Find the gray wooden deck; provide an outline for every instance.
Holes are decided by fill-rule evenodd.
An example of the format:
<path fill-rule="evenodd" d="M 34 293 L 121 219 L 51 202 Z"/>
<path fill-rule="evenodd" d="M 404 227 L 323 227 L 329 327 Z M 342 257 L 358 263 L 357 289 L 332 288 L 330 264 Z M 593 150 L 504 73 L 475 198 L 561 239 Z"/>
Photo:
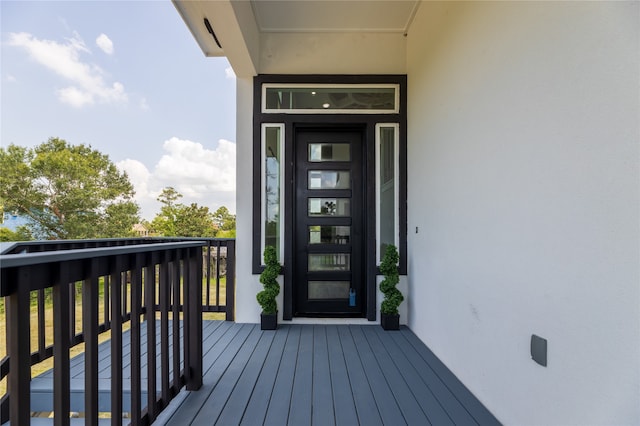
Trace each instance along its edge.
<path fill-rule="evenodd" d="M 100 412 L 109 412 L 111 408 L 110 390 L 111 386 L 111 354 L 110 339 L 99 344 L 98 367 L 98 406 Z M 50 412 L 53 408 L 53 368 L 31 379 L 31 412 Z M 70 359 L 70 408 L 72 412 L 84 412 L 84 395 L 85 377 L 84 352 Z M 123 332 L 123 364 L 123 410 L 129 413 L 131 405 L 131 364 L 130 331 Z M 147 324 L 143 322 L 141 328 L 141 384 L 143 389 L 141 398 L 144 407 L 147 403 L 147 353 L 146 349 L 147 335 Z M 160 343 L 158 338 L 156 346 L 156 364 L 160 366 Z M 203 331 L 215 325 L 220 321 L 204 321 L 203 326 Z M 169 350 L 169 369 L 171 377 L 173 369 L 173 353 Z M 173 328 L 169 320 L 169 338 L 171 341 L 173 334 Z M 156 385 L 157 389 L 161 389 L 161 378 L 158 374 Z M 156 325 L 157 335 L 161 332 L 159 320 Z M 182 335 L 184 329 L 180 324 L 180 334 Z"/>
<path fill-rule="evenodd" d="M 261 331 L 259 325 L 217 321 L 203 321 L 204 376 L 202 389 L 192 392 L 182 391 L 154 424 L 163 425 L 367 425 L 493 425 L 499 423 L 490 413 L 408 328 L 402 327 L 400 331 L 383 331 L 379 325 L 318 325 L 280 324 L 277 331 Z M 32 411 L 51 411 L 53 381 L 50 371 L 32 379 Z M 109 411 L 110 364 L 109 341 L 100 344 L 100 411 Z M 72 411 L 83 411 L 84 357 L 80 355 L 71 360 L 72 382 Z M 123 401 L 126 410 L 129 405 L 130 354 L 126 345 L 123 349 L 124 369 L 124 390 Z M 142 387 L 146 390 L 146 353 L 143 353 Z M 130 342 L 126 331 L 122 342 Z M 146 328 L 142 327 L 143 348 Z"/>
<path fill-rule="evenodd" d="M 500 424 L 495 418 L 407 327 L 395 332 L 383 331 L 379 325 L 310 325 L 280 324 L 277 331 L 261 331 L 258 325 L 220 322 L 211 327 L 205 327 L 204 346 L 204 385 L 199 391 L 184 393 L 172 414 L 165 414 L 165 421 L 157 422 L 169 425 L 374 425 L 474 425 L 489 425 Z"/>

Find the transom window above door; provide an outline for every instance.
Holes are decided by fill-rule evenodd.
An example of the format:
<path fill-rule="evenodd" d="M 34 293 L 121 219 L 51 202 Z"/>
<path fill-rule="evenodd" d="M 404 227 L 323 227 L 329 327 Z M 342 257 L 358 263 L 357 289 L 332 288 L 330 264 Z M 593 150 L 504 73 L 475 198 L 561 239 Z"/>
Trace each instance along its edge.
<path fill-rule="evenodd" d="M 306 84 L 288 84 L 266 83 L 262 86 L 262 113 L 319 114 L 327 113 L 366 114 L 397 114 L 399 110 L 399 84 L 318 84 L 314 85 Z"/>

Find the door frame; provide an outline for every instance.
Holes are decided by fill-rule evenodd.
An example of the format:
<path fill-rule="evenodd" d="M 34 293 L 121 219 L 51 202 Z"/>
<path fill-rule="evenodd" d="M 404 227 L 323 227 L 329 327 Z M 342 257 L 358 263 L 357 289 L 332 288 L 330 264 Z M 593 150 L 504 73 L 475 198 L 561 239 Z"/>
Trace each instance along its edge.
<path fill-rule="evenodd" d="M 305 128 L 328 129 L 356 129 L 363 132 L 363 179 L 367 182 L 375 182 L 376 156 L 375 152 L 376 124 L 394 122 L 399 124 L 399 204 L 398 209 L 399 229 L 400 275 L 407 275 L 407 222 L 406 135 L 407 123 L 406 106 L 407 92 L 406 75 L 259 75 L 254 78 L 253 125 L 253 215 L 252 272 L 257 275 L 263 271 L 261 247 L 262 239 L 261 207 L 262 187 L 261 173 L 262 125 L 281 124 L 284 130 L 283 148 L 284 160 L 283 172 L 284 218 L 281 224 L 284 229 L 282 240 L 284 256 L 282 271 L 283 279 L 282 292 L 283 302 L 281 308 L 284 320 L 291 320 L 294 315 L 294 288 L 295 270 L 293 263 L 295 236 L 292 231 L 294 227 L 294 215 L 289 214 L 295 207 L 294 137 L 297 129 Z M 354 84 L 371 83 L 398 83 L 400 108 L 398 113 L 362 114 L 354 113 L 316 114 L 268 113 L 262 112 L 262 87 L 264 83 Z M 366 291 L 364 316 L 370 321 L 376 321 L 377 276 L 380 272 L 376 262 L 376 215 L 366 214 L 363 226 L 364 235 L 363 276 Z M 365 211 L 376 211 L 376 188 L 374 184 L 365 184 L 363 194 L 366 204 Z"/>
<path fill-rule="evenodd" d="M 360 120 L 346 120 L 339 122 L 328 120 L 319 120 L 318 115 L 307 120 L 295 122 L 285 128 L 285 157 L 291 159 L 295 158 L 294 146 L 296 133 L 299 129 L 354 130 L 361 132 L 363 139 L 362 173 L 364 182 L 375 182 L 375 126 Z M 376 276 L 378 270 L 375 257 L 375 243 L 376 225 L 375 216 L 365 214 L 363 220 L 363 241 L 362 245 L 364 252 L 362 259 L 363 265 L 362 278 L 364 282 L 363 289 L 365 293 L 363 297 L 365 301 L 362 316 L 373 322 L 376 318 Z M 285 219 L 284 253 L 283 312 L 283 319 L 290 319 L 294 318 L 295 300 L 295 287 L 294 283 L 296 271 L 294 263 L 295 237 L 293 230 L 295 226 L 295 215 L 289 214 Z M 294 161 L 287 161 L 285 171 L 285 182 L 290 183 L 285 189 L 285 211 L 292 212 L 295 208 L 295 193 L 296 187 Z M 365 205 L 365 211 L 374 206 L 375 196 L 375 185 L 363 185 L 363 201 Z"/>
<path fill-rule="evenodd" d="M 367 290 L 366 267 L 365 257 L 367 252 L 366 248 L 369 235 L 366 231 L 366 226 L 369 219 L 366 214 L 367 199 L 366 188 L 365 154 L 366 152 L 364 126 L 334 126 L 327 124 L 320 126 L 296 126 L 293 136 L 294 140 L 294 153 L 292 158 L 294 177 L 292 185 L 294 189 L 293 209 L 291 214 L 293 226 L 291 233 L 293 237 L 292 252 L 292 265 L 294 272 L 294 279 L 287 281 L 292 283 L 293 315 L 307 317 L 366 317 L 366 298 Z M 349 133 L 358 135 L 360 145 L 356 151 L 358 156 L 353 156 L 354 149 L 350 148 L 352 154 L 350 162 L 356 161 L 360 164 L 356 166 L 360 171 L 359 176 L 354 176 L 353 182 L 357 181 L 359 188 L 352 187 L 350 225 L 352 232 L 361 228 L 355 247 L 353 243 L 355 234 L 351 234 L 351 266 L 350 271 L 352 283 L 355 278 L 359 280 L 357 297 L 360 302 L 360 312 L 349 312 L 333 313 L 329 311 L 305 312 L 301 311 L 300 298 L 304 293 L 302 285 L 296 281 L 301 278 L 298 268 L 306 262 L 299 258 L 299 237 L 301 214 L 305 220 L 307 213 L 306 208 L 302 211 L 297 210 L 300 206 L 299 191 L 298 185 L 304 186 L 304 182 L 299 182 L 298 163 L 301 152 L 306 157 L 306 145 L 303 149 L 299 136 L 303 133 L 326 134 L 342 134 Z M 354 215 L 354 199 L 360 204 L 359 214 Z M 351 145 L 355 141 L 349 141 Z M 358 194 L 354 197 L 354 192 Z"/>

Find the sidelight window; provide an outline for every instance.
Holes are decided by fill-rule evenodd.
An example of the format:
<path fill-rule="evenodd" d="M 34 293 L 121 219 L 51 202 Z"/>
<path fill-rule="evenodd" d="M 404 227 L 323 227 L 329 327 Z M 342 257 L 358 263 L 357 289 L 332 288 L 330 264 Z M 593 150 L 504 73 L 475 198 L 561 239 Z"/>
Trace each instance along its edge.
<path fill-rule="evenodd" d="M 391 124 L 376 124 L 376 182 L 377 204 L 376 220 L 377 230 L 377 263 L 379 264 L 386 248 L 390 244 L 399 245 L 399 164 L 398 134 L 399 126 L 396 122 Z"/>
<path fill-rule="evenodd" d="M 262 199 L 261 208 L 263 228 L 262 235 L 261 254 L 266 246 L 274 246 L 281 262 L 284 258 L 283 242 L 284 198 L 283 178 L 284 174 L 284 152 L 283 148 L 284 124 L 262 124 Z"/>

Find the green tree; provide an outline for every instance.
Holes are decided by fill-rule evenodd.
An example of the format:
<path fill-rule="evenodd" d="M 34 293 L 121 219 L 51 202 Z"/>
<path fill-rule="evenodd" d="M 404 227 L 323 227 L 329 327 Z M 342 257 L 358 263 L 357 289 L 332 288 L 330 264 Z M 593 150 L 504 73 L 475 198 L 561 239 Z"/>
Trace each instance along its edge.
<path fill-rule="evenodd" d="M 227 207 L 222 206 L 213 213 L 213 218 L 219 230 L 226 231 L 235 231 L 236 225 L 236 216 L 230 213 Z"/>
<path fill-rule="evenodd" d="M 8 228 L 4 227 L 0 227 L 0 242 L 9 242 L 24 241 L 28 241 L 33 239 L 28 229 L 23 226 L 16 228 L 16 231 L 13 231 Z"/>
<path fill-rule="evenodd" d="M 102 220 L 101 233 L 97 236 L 101 238 L 107 238 L 116 236 L 121 237 L 132 237 L 136 236 L 133 226 L 140 221 L 138 216 L 139 210 L 138 205 L 132 201 L 127 201 L 107 206 Z"/>
<path fill-rule="evenodd" d="M 183 197 L 182 194 L 178 193 L 173 187 L 166 187 L 162 189 L 162 193 L 158 196 L 157 200 L 161 202 L 164 205 L 170 208 L 176 205 L 176 201 Z"/>
<path fill-rule="evenodd" d="M 34 237 L 48 239 L 77 239 L 103 237 L 121 237 L 129 235 L 132 223 L 138 222 L 138 207 L 132 199 L 134 191 L 126 173 L 119 172 L 108 156 L 86 145 L 72 145 L 61 139 L 51 138 L 46 142 L 30 149 L 12 144 L 5 148 L 0 148 L 0 196 L 6 210 L 14 211 L 30 220 L 27 226 Z"/>
<path fill-rule="evenodd" d="M 191 237 L 216 237 L 216 230 L 213 219 L 208 207 L 200 206 L 193 202 L 190 206 L 183 205 L 179 206 L 175 223 L 178 236 Z"/>
<path fill-rule="evenodd" d="M 154 218 L 150 224 L 151 229 L 156 233 L 163 236 L 177 236 L 175 225 L 178 207 L 176 201 L 183 197 L 172 187 L 167 187 L 162 190 L 161 194 L 157 197 L 157 201 L 161 202 L 162 206 L 160 212 Z"/>
<path fill-rule="evenodd" d="M 195 203 L 187 205 L 176 203 L 183 196 L 171 187 L 164 188 L 158 199 L 163 205 L 160 211 L 154 218 L 151 223 L 151 229 L 160 235 L 167 237 L 216 237 L 216 226 L 212 215 L 208 207 L 203 206 L 199 206 Z"/>

